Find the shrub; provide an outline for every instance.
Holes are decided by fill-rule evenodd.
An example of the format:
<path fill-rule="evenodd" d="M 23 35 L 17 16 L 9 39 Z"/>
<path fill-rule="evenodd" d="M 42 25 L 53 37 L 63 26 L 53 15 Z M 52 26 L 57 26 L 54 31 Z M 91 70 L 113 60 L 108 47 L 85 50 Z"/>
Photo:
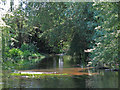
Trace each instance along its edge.
<path fill-rule="evenodd" d="M 25 50 L 23 53 L 23 57 L 26 58 L 28 58 L 31 54 L 32 53 L 28 50 Z"/>
<path fill-rule="evenodd" d="M 24 51 L 29 49 L 29 45 L 24 43 L 24 45 L 23 43 L 21 47 L 20 50 Z"/>
<path fill-rule="evenodd" d="M 32 53 L 37 51 L 37 49 L 35 45 L 33 44 L 28 44 L 24 43 L 24 45 L 23 43 L 20 49 L 21 50 L 24 52 L 24 51 L 28 51 L 32 52 Z"/>
<path fill-rule="evenodd" d="M 20 49 L 14 48 L 13 48 L 9 50 L 7 55 L 12 58 L 21 57 L 23 53 Z"/>

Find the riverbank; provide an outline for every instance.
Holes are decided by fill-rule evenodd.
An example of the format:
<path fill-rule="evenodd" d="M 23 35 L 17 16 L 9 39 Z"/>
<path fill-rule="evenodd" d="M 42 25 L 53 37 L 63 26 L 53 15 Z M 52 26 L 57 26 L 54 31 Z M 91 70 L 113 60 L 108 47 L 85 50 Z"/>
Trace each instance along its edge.
<path fill-rule="evenodd" d="M 32 68 L 33 65 L 36 65 L 34 64 L 40 61 L 46 57 L 48 56 L 44 54 L 36 54 L 36 56 L 30 56 L 26 58 L 17 58 L 13 59 L 11 58 L 7 58 L 7 59 L 4 63 L 3 61 L 2 68 L 3 66 L 3 70 L 13 70 L 14 72 L 14 69 L 19 69 L 17 70 L 21 69 L 23 69 L 27 68 L 25 69 L 29 68 L 30 64 Z M 17 62 L 16 63 L 16 61 L 17 61 Z"/>

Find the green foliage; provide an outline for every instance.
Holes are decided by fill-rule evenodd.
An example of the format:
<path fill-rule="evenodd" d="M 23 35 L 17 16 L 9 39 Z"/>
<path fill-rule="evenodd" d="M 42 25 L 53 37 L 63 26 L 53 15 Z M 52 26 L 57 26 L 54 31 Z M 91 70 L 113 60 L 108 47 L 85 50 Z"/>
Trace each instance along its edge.
<path fill-rule="evenodd" d="M 21 48 L 20 48 L 22 51 L 29 50 L 29 45 L 27 44 L 22 44 Z"/>
<path fill-rule="evenodd" d="M 98 23 L 100 25 L 96 27 L 95 30 L 96 31 L 94 37 L 93 37 L 96 44 L 96 46 L 94 46 L 95 50 L 91 53 L 92 64 L 95 66 L 103 66 L 108 65 L 112 67 L 113 66 L 118 63 L 118 41 L 117 36 L 118 38 L 117 28 L 119 23 L 118 20 L 118 9 L 116 8 L 117 4 L 118 3 L 96 3 L 94 7 L 95 12 L 94 15 L 94 19 L 95 17 Z"/>
<path fill-rule="evenodd" d="M 30 56 L 35 57 L 43 56 L 39 53 L 34 53 Z"/>
<path fill-rule="evenodd" d="M 32 53 L 28 50 L 25 50 L 22 55 L 23 55 L 23 58 L 29 58 L 27 57 L 31 56 Z"/>
<path fill-rule="evenodd" d="M 32 44 L 28 44 L 24 43 L 24 45 L 23 43 L 20 49 L 21 51 L 25 52 L 29 52 L 34 53 L 32 52 L 37 52 L 37 50 L 36 46 Z"/>
<path fill-rule="evenodd" d="M 31 2 L 26 4 L 25 10 L 21 7 L 13 12 L 14 16 L 8 16 L 6 14 L 6 18 L 4 20 L 7 24 L 11 26 L 13 30 L 11 30 L 12 38 L 15 38 L 11 41 L 14 42 L 12 46 L 21 48 L 22 52 L 25 48 L 25 50 L 31 49 L 29 47 L 29 45 L 25 45 L 22 43 L 32 43 L 37 47 L 40 52 L 49 53 L 60 53 L 67 52 L 69 49 L 70 47 L 70 52 L 73 52 L 72 55 L 81 51 L 83 52 L 84 51 L 80 49 L 86 49 L 89 48 L 90 44 L 91 38 L 94 32 L 92 30 L 94 26 L 92 15 L 93 11 L 89 9 L 93 8 L 92 7 L 92 3 L 62 3 L 64 2 L 58 3 L 40 3 Z M 74 46 L 74 44 L 76 45 L 78 46 Z M 75 49 L 75 48 L 79 48 L 79 49 Z M 31 50 L 29 51 L 33 51 L 35 50 Z M 73 9 L 71 8 L 72 6 L 73 8 Z M 68 45 L 65 44 L 67 43 Z M 44 4 L 44 8 L 43 6 Z M 33 8 L 34 6 L 34 10 Z"/>
<path fill-rule="evenodd" d="M 16 48 L 9 49 L 11 48 L 7 47 L 6 49 L 6 52 L 5 53 L 6 57 L 15 58 L 27 58 L 32 55 L 34 54 L 38 55 L 37 50 L 35 46 L 36 45 L 30 44 L 22 44 L 21 48 L 20 49 Z"/>
<path fill-rule="evenodd" d="M 118 35 L 117 29 L 119 29 L 118 12 L 118 3 L 112 3 L 104 2 L 106 3 L 101 2 L 87 3 L 67 3 L 63 2 L 59 3 L 45 3 L 47 2 L 39 3 L 33 2 L 29 2 L 24 4 L 27 6 L 23 9 L 22 5 L 17 9 L 13 11 L 12 12 L 13 15 L 6 14 L 5 18 L 3 18 L 3 19 L 10 28 L 4 28 L 7 30 L 4 30 L 3 34 L 10 37 L 10 41 L 9 38 L 6 38 L 2 37 L 3 39 L 3 43 L 5 46 L 5 43 L 9 43 L 8 46 L 13 49 L 8 50 L 11 52 L 7 52 L 6 55 L 12 57 L 19 57 L 22 55 L 23 57 L 27 57 L 31 55 L 36 56 L 40 55 L 36 52 L 49 53 L 69 53 L 70 55 L 79 57 L 80 58 L 76 60 L 86 60 L 84 50 L 92 48 L 96 48 L 95 49 L 91 54 L 91 58 L 92 62 L 94 65 L 98 65 L 99 63 L 108 64 L 114 63 L 118 63 L 118 45 L 117 41 Z M 5 51 L 4 48 L 3 51 Z"/>
<path fill-rule="evenodd" d="M 24 54 L 23 53 L 21 50 L 16 48 L 13 48 L 9 50 L 8 53 L 9 53 L 9 57 L 13 58 L 20 57 Z"/>

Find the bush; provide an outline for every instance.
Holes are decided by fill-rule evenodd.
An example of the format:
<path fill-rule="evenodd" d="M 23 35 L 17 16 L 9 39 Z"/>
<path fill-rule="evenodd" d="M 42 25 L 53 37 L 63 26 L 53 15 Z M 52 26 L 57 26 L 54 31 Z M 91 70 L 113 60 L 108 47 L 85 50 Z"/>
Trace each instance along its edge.
<path fill-rule="evenodd" d="M 29 50 L 25 50 L 23 53 L 23 57 L 25 58 L 29 58 L 27 57 L 31 56 L 31 52 Z"/>
<path fill-rule="evenodd" d="M 28 50 L 29 48 L 28 49 L 29 45 L 27 44 L 22 44 L 21 48 L 19 49 L 22 51 Z"/>
<path fill-rule="evenodd" d="M 14 58 L 18 59 L 16 58 L 21 58 L 22 57 L 27 58 L 33 54 L 36 53 L 37 50 L 35 46 L 36 45 L 30 44 L 31 45 L 27 44 L 22 44 L 21 48 L 20 49 L 16 48 L 11 48 L 13 49 L 8 48 L 6 49 L 5 54 L 6 57 L 12 58 L 16 59 Z"/>
<path fill-rule="evenodd" d="M 7 55 L 12 58 L 20 57 L 24 54 L 23 53 L 20 49 L 14 48 L 13 48 L 9 50 Z"/>
<path fill-rule="evenodd" d="M 24 52 L 25 51 L 30 51 L 32 53 L 37 51 L 37 49 L 35 45 L 33 44 L 27 44 L 26 43 L 22 44 L 22 45 L 20 49 L 20 50 Z"/>
<path fill-rule="evenodd" d="M 36 53 L 32 54 L 32 57 L 36 57 L 43 56 L 39 53 Z"/>

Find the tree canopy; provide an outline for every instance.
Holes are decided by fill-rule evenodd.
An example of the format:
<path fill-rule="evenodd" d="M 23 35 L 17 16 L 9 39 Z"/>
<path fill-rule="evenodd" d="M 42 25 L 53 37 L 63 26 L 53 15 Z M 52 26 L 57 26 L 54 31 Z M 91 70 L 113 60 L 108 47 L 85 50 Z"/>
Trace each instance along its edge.
<path fill-rule="evenodd" d="M 55 2 L 23 2 L 21 1 L 19 8 L 15 9 L 15 11 L 12 7 L 12 3 L 11 6 L 10 12 L 13 14 L 5 14 L 7 15 L 3 18 L 4 22 L 10 27 L 5 27 L 3 33 L 5 35 L 9 35 L 9 37 L 6 37 L 6 42 L 8 47 L 13 48 L 21 48 L 24 44 L 33 45 L 39 53 L 45 53 L 49 54 L 53 53 L 55 54 L 62 53 L 66 53 L 72 56 L 75 56 L 80 58 L 80 60 L 86 60 L 86 55 L 85 50 L 90 49 L 94 49 L 93 51 L 89 53 L 89 57 L 90 57 L 93 64 L 94 65 L 98 65 L 99 63 L 108 64 L 114 63 L 114 64 L 118 63 L 118 44 L 119 30 L 118 11 L 119 3 L 99 2 L 75 2 L 77 3 Z"/>

